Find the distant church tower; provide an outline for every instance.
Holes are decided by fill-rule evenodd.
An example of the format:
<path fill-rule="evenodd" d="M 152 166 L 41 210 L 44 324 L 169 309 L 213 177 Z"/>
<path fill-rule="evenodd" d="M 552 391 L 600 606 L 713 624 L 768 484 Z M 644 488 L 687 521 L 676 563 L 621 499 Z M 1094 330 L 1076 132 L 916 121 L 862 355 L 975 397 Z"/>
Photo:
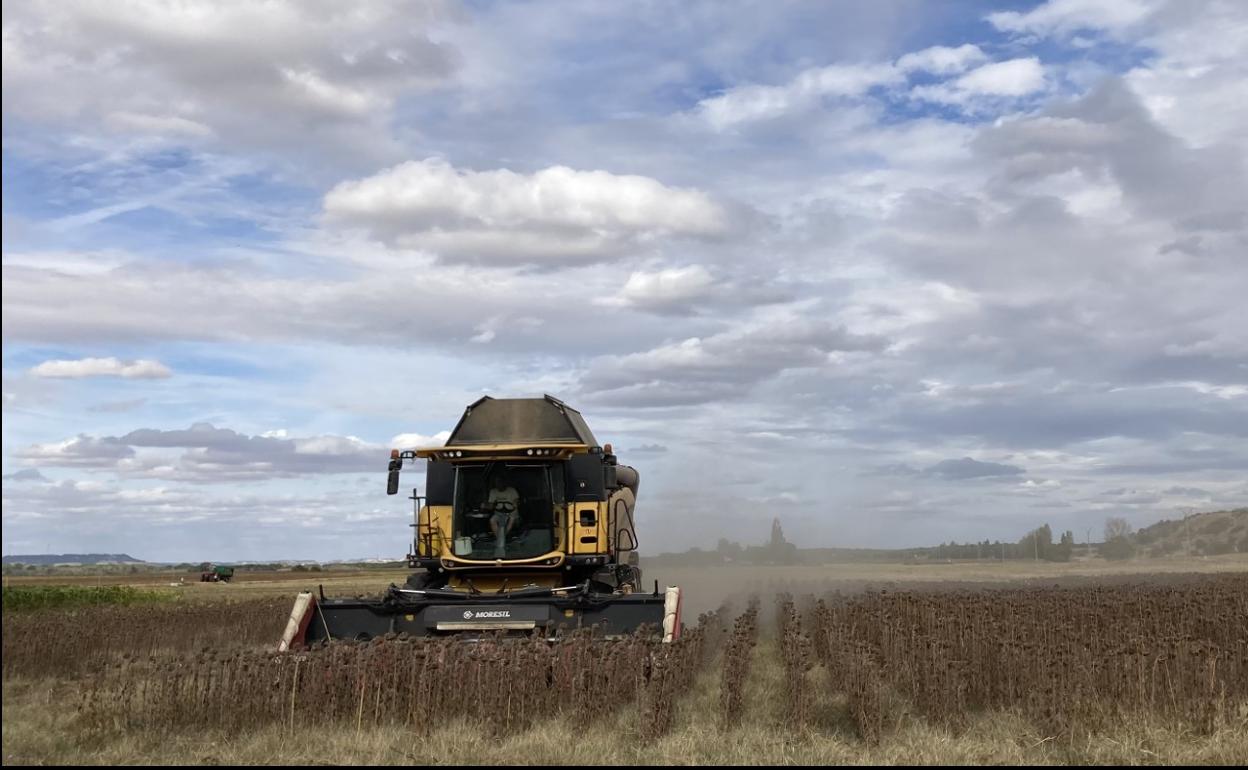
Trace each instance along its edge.
<path fill-rule="evenodd" d="M 778 517 L 773 520 L 770 542 L 767 549 L 769 562 L 775 564 L 792 564 L 797 562 L 797 547 L 786 540 Z"/>
<path fill-rule="evenodd" d="M 778 553 L 785 543 L 786 543 L 779 518 L 773 518 L 770 541 L 770 545 L 773 553 Z"/>

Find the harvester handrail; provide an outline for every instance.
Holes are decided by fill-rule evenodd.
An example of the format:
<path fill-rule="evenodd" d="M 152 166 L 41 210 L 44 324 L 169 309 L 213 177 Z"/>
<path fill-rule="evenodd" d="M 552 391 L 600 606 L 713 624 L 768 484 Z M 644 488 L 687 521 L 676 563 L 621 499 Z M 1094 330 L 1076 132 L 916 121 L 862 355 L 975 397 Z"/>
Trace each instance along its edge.
<path fill-rule="evenodd" d="M 392 587 L 391 591 L 403 594 L 411 594 L 435 596 L 440 598 L 446 596 L 458 598 L 478 598 L 482 596 L 497 596 L 536 595 L 580 590 L 585 587 L 580 584 L 575 585 L 549 588 L 543 587 L 520 588 L 513 590 L 487 594 L 467 594 L 449 589 L 408 589 Z"/>

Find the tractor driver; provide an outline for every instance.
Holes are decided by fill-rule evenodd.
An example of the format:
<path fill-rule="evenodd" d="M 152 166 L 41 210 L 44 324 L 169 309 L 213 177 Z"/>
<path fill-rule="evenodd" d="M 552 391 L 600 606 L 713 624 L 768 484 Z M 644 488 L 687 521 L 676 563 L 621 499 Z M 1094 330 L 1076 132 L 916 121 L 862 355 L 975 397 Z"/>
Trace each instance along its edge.
<path fill-rule="evenodd" d="M 505 556 L 505 543 L 506 537 L 514 527 L 518 518 L 518 506 L 520 497 L 518 491 L 507 483 L 502 474 L 496 474 L 484 508 L 491 513 L 490 526 L 496 540 L 495 557 Z"/>

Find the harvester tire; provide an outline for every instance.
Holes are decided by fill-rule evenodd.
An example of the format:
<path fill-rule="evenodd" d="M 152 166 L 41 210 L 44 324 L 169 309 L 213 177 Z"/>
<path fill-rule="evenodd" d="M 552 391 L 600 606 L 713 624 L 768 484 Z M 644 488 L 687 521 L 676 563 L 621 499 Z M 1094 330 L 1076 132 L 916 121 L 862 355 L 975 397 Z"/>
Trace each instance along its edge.
<path fill-rule="evenodd" d="M 421 590 L 429 588 L 439 588 L 445 586 L 445 578 L 441 578 L 429 572 L 420 572 L 409 575 L 406 581 L 407 588 L 414 590 Z"/>

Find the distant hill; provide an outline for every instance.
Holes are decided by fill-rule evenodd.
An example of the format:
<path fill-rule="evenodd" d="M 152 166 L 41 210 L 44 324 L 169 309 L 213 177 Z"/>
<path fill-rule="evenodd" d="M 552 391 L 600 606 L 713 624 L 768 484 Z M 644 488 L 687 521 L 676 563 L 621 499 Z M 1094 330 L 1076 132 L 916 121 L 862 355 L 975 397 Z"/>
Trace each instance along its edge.
<path fill-rule="evenodd" d="M 1137 531 L 1134 538 L 1140 555 L 1156 557 L 1172 555 L 1199 555 L 1214 555 L 1230 553 L 1248 553 L 1248 507 L 1196 514 L 1180 520 L 1164 520 Z"/>
<path fill-rule="evenodd" d="M 23 555 L 4 555 L 2 563 L 6 565 L 11 564 L 23 564 L 45 566 L 64 564 L 96 565 L 114 563 L 126 563 L 143 564 L 143 560 L 137 559 L 126 554 L 45 554 Z"/>

